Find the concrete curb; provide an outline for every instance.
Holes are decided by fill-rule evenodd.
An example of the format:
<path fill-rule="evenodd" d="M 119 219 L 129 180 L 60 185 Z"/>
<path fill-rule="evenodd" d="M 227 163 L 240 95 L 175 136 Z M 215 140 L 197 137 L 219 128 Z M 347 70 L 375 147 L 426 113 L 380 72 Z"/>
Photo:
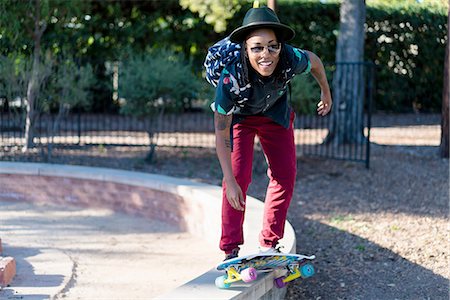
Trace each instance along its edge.
<path fill-rule="evenodd" d="M 2 241 L 0 238 L 0 288 L 8 286 L 12 281 L 16 274 L 16 263 L 14 258 L 12 257 L 2 257 L 3 252 Z"/>
<path fill-rule="evenodd" d="M 12 281 L 14 277 L 16 274 L 16 263 L 14 258 L 12 257 L 1 257 L 0 255 L 0 287 L 4 287 L 9 285 Z"/>
<path fill-rule="evenodd" d="M 184 222 L 187 226 L 186 230 L 195 236 L 207 240 L 218 241 L 220 237 L 221 226 L 220 221 L 222 192 L 220 187 L 209 185 L 202 183 L 160 175 L 103 168 L 36 163 L 26 163 L 0 162 L 0 174 L 14 174 L 61 177 L 95 180 L 118 183 L 149 188 L 160 191 L 172 193 L 183 198 L 188 209 L 188 213 L 183 214 Z M 223 274 L 213 269 L 166 294 L 156 299 L 281 299 L 287 290 L 273 287 L 273 279 L 280 274 L 273 272 L 266 273 L 250 284 L 235 284 L 232 289 L 224 290 L 217 289 L 214 284 L 215 278 Z M 257 252 L 259 231 L 262 225 L 263 202 L 248 196 L 246 216 L 244 225 L 245 239 L 245 244 L 242 248 L 241 253 L 243 255 Z M 284 238 L 280 242 L 285 252 L 294 253 L 296 244 L 294 228 L 286 221 Z"/>

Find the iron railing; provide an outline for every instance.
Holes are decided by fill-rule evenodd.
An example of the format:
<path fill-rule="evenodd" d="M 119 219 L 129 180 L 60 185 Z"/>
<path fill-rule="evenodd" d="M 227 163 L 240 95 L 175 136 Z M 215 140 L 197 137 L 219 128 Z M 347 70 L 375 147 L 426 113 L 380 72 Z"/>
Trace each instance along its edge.
<path fill-rule="evenodd" d="M 296 128 L 300 129 L 299 140 L 301 154 L 309 156 L 316 156 L 362 162 L 369 168 L 370 164 L 370 137 L 373 97 L 375 90 L 375 65 L 370 62 L 357 62 L 353 63 L 338 63 L 327 67 L 331 72 L 333 103 L 333 111 L 325 117 L 319 117 L 310 115 L 297 118 Z"/>
<path fill-rule="evenodd" d="M 33 152 L 40 154 L 32 156 L 35 161 L 51 160 L 51 149 L 96 145 L 147 146 L 151 145 L 173 147 L 215 147 L 213 116 L 211 112 L 168 114 L 152 119 L 142 119 L 116 114 L 90 114 L 74 113 L 63 116 L 57 123 L 55 115 L 43 114 L 37 120 L 34 126 L 34 143 Z M 331 70 L 333 85 L 333 112 L 325 117 L 297 114 L 295 125 L 296 141 L 299 155 L 314 156 L 363 162 L 368 169 L 370 160 L 370 143 L 371 111 L 374 88 L 374 65 L 370 63 L 344 63 L 326 67 Z M 25 142 L 25 113 L 21 111 L 0 109 L 0 160 L 14 160 L 21 159 L 14 153 L 19 153 Z M 340 88 L 338 96 L 336 84 L 340 84 L 337 80 L 350 82 L 356 77 L 362 78 L 359 87 Z M 338 139 L 342 134 L 342 130 L 350 131 L 355 139 Z M 337 121 L 345 122 L 350 126 L 340 126 Z M 337 76 L 337 71 L 344 75 Z M 357 100 L 351 95 L 358 95 Z"/>

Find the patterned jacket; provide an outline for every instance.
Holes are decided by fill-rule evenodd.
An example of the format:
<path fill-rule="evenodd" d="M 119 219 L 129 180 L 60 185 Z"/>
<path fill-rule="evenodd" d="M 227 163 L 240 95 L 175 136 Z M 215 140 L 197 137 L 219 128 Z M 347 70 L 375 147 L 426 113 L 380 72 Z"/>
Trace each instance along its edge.
<path fill-rule="evenodd" d="M 206 69 L 206 78 L 209 83 L 216 87 L 215 101 L 211 106 L 212 110 L 222 114 L 233 114 L 233 123 L 239 122 L 247 116 L 254 115 L 261 115 L 266 116 L 288 129 L 289 124 L 291 109 L 288 102 L 287 92 L 286 94 L 288 84 L 296 74 L 306 73 L 310 71 L 311 65 L 307 52 L 284 43 L 282 50 L 285 53 L 280 53 L 280 59 L 285 59 L 284 68 L 275 72 L 281 72 L 281 76 L 272 75 L 268 77 L 263 77 L 258 74 L 249 66 L 248 80 L 244 80 L 243 70 L 241 62 L 241 45 L 230 42 L 227 37 L 214 45 L 209 50 L 204 65 Z"/>

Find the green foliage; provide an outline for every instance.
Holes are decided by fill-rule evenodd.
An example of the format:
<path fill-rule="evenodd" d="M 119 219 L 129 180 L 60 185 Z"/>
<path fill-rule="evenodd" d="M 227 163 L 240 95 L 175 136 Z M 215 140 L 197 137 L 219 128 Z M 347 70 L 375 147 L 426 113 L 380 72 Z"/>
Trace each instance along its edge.
<path fill-rule="evenodd" d="M 106 64 L 119 60 L 124 50 L 130 48 L 135 53 L 145 53 L 165 48 L 177 53 L 182 53 L 189 61 L 190 70 L 200 77 L 207 48 L 240 25 L 244 15 L 254 1 L 246 0 L 221 1 L 205 0 L 91 1 L 77 0 L 70 1 L 50 0 L 41 0 L 40 12 L 42 21 L 47 26 L 40 44 L 44 52 L 50 52 L 53 58 L 67 52 L 81 65 L 91 64 L 97 84 L 91 86 L 91 92 L 96 94 L 96 100 L 90 108 L 95 111 L 117 111 L 119 107 L 112 100 L 111 74 L 106 69 Z M 420 3 L 414 0 L 367 0 L 367 14 L 365 59 L 377 63 L 375 104 L 378 110 L 401 111 L 416 109 L 424 111 L 439 111 L 441 99 L 444 47 L 447 37 L 446 15 L 448 10 L 447 0 L 424 0 Z M 317 53 L 323 61 L 329 63 L 335 61 L 336 39 L 339 28 L 339 0 L 278 0 L 278 14 L 282 22 L 293 27 L 297 34 L 291 44 Z M 20 58 L 21 64 L 30 59 L 34 48 L 32 36 L 34 25 L 31 12 L 36 12 L 33 0 L 1 0 L 0 8 L 0 54 L 11 59 Z M 218 22 L 227 25 L 219 35 L 214 29 Z M 261 0 L 261 5 L 265 5 L 267 1 Z M 215 16 L 209 19 L 208 15 Z"/>
<path fill-rule="evenodd" d="M 214 30 L 219 33 L 224 32 L 227 27 L 227 20 L 232 18 L 236 12 L 241 9 L 241 5 L 239 0 L 179 0 L 181 5 L 184 9 L 188 9 L 193 12 L 198 14 L 201 18 L 204 18 L 205 22 L 214 26 Z"/>
<path fill-rule="evenodd" d="M 53 0 L 29 0 L 25 1 L 19 0 L 2 0 L 0 3 L 0 33 L 0 53 L 6 55 L 12 52 L 18 52 L 30 54 L 34 47 L 36 19 L 37 17 L 39 26 L 44 32 L 43 39 L 43 43 L 46 44 L 46 35 L 48 32 L 50 36 L 57 37 L 52 43 L 52 47 L 43 47 L 46 48 L 56 48 L 56 52 L 63 44 L 67 44 L 69 39 L 74 35 L 70 34 L 79 29 L 84 10 L 89 6 L 89 2 L 80 0 L 67 1 Z"/>
<path fill-rule="evenodd" d="M 44 107 L 44 111 L 48 111 L 59 106 L 60 113 L 63 113 L 74 107 L 89 107 L 91 98 L 90 89 L 94 82 L 94 79 L 92 67 L 88 64 L 84 66 L 78 66 L 70 55 L 65 54 L 58 57 L 52 69 L 52 74 L 49 78 L 43 90 L 43 97 L 45 98 Z"/>
<path fill-rule="evenodd" d="M 0 55 L 0 96 L 5 98 L 9 100 L 13 100 L 17 98 L 22 98 L 26 95 L 27 85 L 31 63 L 29 59 L 24 56 L 14 55 L 8 56 Z"/>
<path fill-rule="evenodd" d="M 291 82 L 291 96 L 292 94 L 291 104 L 297 113 L 306 114 L 315 114 L 316 110 L 320 97 L 320 88 L 313 77 L 309 74 L 305 75 L 302 74 L 295 77 Z"/>
<path fill-rule="evenodd" d="M 377 110 L 401 112 L 417 110 L 440 112 L 444 54 L 446 40 L 448 4 L 444 1 L 440 2 L 436 0 L 424 0 L 421 4 L 411 0 L 392 1 L 372 0 L 367 2 L 365 60 L 372 61 L 377 65 L 376 74 L 376 88 L 374 101 Z M 312 51 L 319 55 L 324 62 L 331 62 L 335 61 L 336 40 L 339 28 L 339 3 L 332 1 L 292 0 L 278 1 L 279 7 L 278 14 L 283 23 L 293 26 L 297 34 L 292 44 Z"/>
<path fill-rule="evenodd" d="M 76 91 L 85 77 L 79 78 L 80 74 L 73 64 L 63 74 L 61 70 L 68 67 L 67 59 L 57 65 L 53 60 L 54 56 L 59 56 L 67 49 L 75 53 L 72 38 L 81 23 L 82 9 L 89 5 L 83 1 L 33 0 L 28 1 L 12 0 L 5 0 L 0 3 L 0 48 L 0 52 L 7 67 L 2 81 L 11 86 L 5 94 L 8 100 L 18 97 L 22 99 L 26 97 L 30 108 L 27 117 L 31 118 L 64 102 L 70 108 L 75 102 L 86 101 L 86 94 L 78 96 Z"/>
<path fill-rule="evenodd" d="M 446 15 L 434 12 L 425 7 L 419 6 L 413 6 L 406 8 L 388 10 L 375 8 L 369 8 L 367 12 L 366 49 L 366 58 L 375 62 L 377 66 L 377 91 L 376 104 L 378 109 L 392 111 L 440 111 L 441 105 L 441 97 L 445 44 L 448 38 L 446 34 L 447 29 L 446 20 Z"/>
<path fill-rule="evenodd" d="M 42 90 L 48 82 L 49 78 L 52 74 L 52 69 L 53 65 L 51 61 L 46 58 L 35 66 L 32 64 L 31 57 L 21 54 L 15 53 L 8 56 L 0 55 L 0 77 L 0 97 L 4 97 L 10 103 L 13 101 L 20 101 L 20 103 L 16 102 L 14 103 L 14 107 L 18 109 L 25 109 L 27 102 L 27 95 L 28 85 L 34 67 L 38 69 L 37 75 L 35 79 L 40 92 L 37 93 L 38 99 L 34 104 L 33 108 L 37 110 L 38 113 L 44 109 L 47 105 L 46 100 L 43 96 Z"/>
<path fill-rule="evenodd" d="M 434 13 L 445 14 L 448 9 L 449 4 L 447 0 L 398 0 L 394 1 L 388 0 L 366 0 L 366 4 L 371 8 L 381 9 L 389 12 L 394 11 L 404 10 L 405 11 L 418 9 L 422 8 Z"/>
<path fill-rule="evenodd" d="M 170 50 L 164 49 L 158 49 L 146 54 L 129 55 L 131 56 L 121 62 L 119 81 L 119 95 L 123 100 L 122 112 L 128 114 L 140 117 L 149 116 L 165 111 L 179 111 L 192 99 L 195 94 L 201 87 L 200 78 L 192 73 L 191 65 L 180 55 Z"/>
<path fill-rule="evenodd" d="M 77 106 L 89 106 L 90 102 L 90 94 L 89 89 L 93 83 L 94 79 L 91 65 L 81 66 L 76 65 L 72 57 L 68 57 L 60 57 L 55 61 L 46 56 L 45 62 L 39 66 L 40 71 L 39 80 L 41 86 L 39 96 L 39 112 L 46 112 L 53 111 L 62 105 L 66 110 Z M 21 99 L 25 99 L 27 94 L 27 85 L 30 77 L 31 67 L 31 61 L 26 57 L 19 55 L 10 57 L 4 56 L 0 56 L 0 88 L 0 94 L 8 100 Z"/>

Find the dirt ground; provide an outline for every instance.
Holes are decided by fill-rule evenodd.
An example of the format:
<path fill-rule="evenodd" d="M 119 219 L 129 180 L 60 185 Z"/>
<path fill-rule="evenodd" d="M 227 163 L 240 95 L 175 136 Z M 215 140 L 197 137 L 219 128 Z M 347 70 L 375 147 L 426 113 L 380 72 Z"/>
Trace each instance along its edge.
<path fill-rule="evenodd" d="M 297 252 L 304 254 L 315 254 L 316 276 L 305 280 L 298 280 L 289 287 L 287 299 L 448 299 L 450 274 L 449 261 L 449 160 L 439 158 L 440 128 L 440 115 L 375 115 L 373 121 L 370 169 L 366 169 L 363 164 L 329 159 L 299 157 L 297 183 L 288 216 L 297 233 Z M 73 150 L 66 152 L 63 160 L 54 162 L 128 169 L 188 178 L 217 185 L 221 183 L 221 171 L 213 149 L 158 149 L 156 162 L 150 165 L 144 161 L 146 148 L 91 148 L 89 153 Z M 263 200 L 267 181 L 262 154 L 255 155 L 253 181 L 249 190 L 249 194 Z"/>

